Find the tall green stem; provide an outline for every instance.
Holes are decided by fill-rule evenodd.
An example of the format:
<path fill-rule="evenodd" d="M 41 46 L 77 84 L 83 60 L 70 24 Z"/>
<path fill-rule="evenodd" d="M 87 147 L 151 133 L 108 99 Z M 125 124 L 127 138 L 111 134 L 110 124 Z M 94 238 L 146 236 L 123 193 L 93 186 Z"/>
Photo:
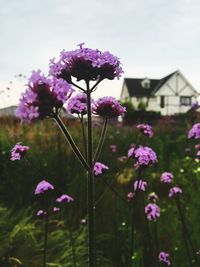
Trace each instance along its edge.
<path fill-rule="evenodd" d="M 93 144 L 92 131 L 92 121 L 91 100 L 91 92 L 89 86 L 89 82 L 86 82 L 87 88 L 87 119 L 88 123 L 87 126 L 87 137 L 88 135 L 87 144 L 87 163 L 90 168 L 91 169 L 87 171 L 87 194 L 88 218 L 88 222 L 89 242 L 89 267 L 94 267 L 96 266 L 95 257 L 95 217 L 94 196 L 94 185 L 93 164 Z"/>
<path fill-rule="evenodd" d="M 108 120 L 109 119 L 105 118 L 104 123 L 101 134 L 98 146 L 94 156 L 93 165 L 95 164 L 98 159 L 101 152 L 102 148 L 105 138 L 107 126 L 107 122 Z"/>

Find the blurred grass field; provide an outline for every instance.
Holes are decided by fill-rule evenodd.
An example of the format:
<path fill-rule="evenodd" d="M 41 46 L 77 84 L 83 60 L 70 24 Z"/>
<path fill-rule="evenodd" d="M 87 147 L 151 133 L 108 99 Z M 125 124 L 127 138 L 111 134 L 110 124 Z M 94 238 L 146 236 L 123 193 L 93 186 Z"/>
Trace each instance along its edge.
<path fill-rule="evenodd" d="M 87 218 L 86 201 L 86 175 L 79 163 L 76 159 L 58 128 L 52 120 L 46 120 L 30 125 L 22 125 L 10 116 L 0 120 L 0 227 L 0 266 L 18 266 L 37 267 L 41 266 L 42 241 L 43 221 L 37 218 L 36 213 L 41 207 L 40 203 L 34 195 L 34 190 L 39 181 L 45 179 L 52 183 L 56 189 L 54 193 L 55 199 L 59 194 L 67 193 L 75 199 L 74 203 L 70 205 L 63 212 L 64 221 L 59 214 L 50 216 L 50 233 L 48 247 L 48 266 L 67 267 L 74 266 L 71 244 L 71 236 L 74 244 L 77 267 L 87 267 L 87 226 L 80 221 Z M 167 171 L 174 173 L 174 184 L 183 188 L 183 194 L 181 200 L 187 222 L 196 248 L 200 250 L 200 226 L 199 222 L 200 212 L 200 168 L 199 161 L 195 159 L 195 151 L 194 146 L 196 142 L 187 139 L 187 133 L 192 124 L 188 120 L 178 124 L 174 121 L 162 119 L 154 126 L 154 137 L 150 139 L 140 135 L 137 129 L 133 126 L 124 126 L 120 124 L 110 125 L 107 131 L 107 137 L 99 161 L 109 166 L 109 170 L 104 175 L 95 177 L 96 221 L 98 266 L 109 267 L 127 267 L 129 254 L 130 240 L 130 206 L 128 202 L 123 201 L 112 191 L 107 187 L 106 182 L 111 185 L 125 201 L 127 193 L 131 190 L 135 174 L 131 161 L 123 173 L 115 179 L 115 175 L 120 169 L 124 163 L 119 161 L 119 157 L 126 155 L 131 144 L 138 144 L 151 146 L 156 152 L 158 156 L 158 165 L 145 171 L 144 176 L 148 183 L 148 188 L 145 194 L 146 202 L 148 193 L 154 191 L 158 194 L 161 211 L 161 216 L 157 223 L 159 243 L 160 250 L 169 251 L 172 257 L 175 266 L 188 266 L 184 258 L 185 252 L 181 231 L 181 225 L 179 221 L 175 203 L 167 197 L 169 187 L 160 183 L 160 176 L 162 172 Z M 10 151 L 17 141 L 31 147 L 27 155 L 22 161 L 10 161 Z M 77 121 L 66 121 L 71 133 L 81 150 L 83 151 L 83 144 L 80 125 Z M 101 125 L 94 127 L 94 144 L 96 147 L 101 130 Z M 141 248 L 139 244 L 133 258 L 137 267 L 140 261 Z M 113 143 L 118 146 L 116 153 L 112 153 L 110 147 Z M 154 223 L 149 223 L 152 236 L 154 232 Z"/>

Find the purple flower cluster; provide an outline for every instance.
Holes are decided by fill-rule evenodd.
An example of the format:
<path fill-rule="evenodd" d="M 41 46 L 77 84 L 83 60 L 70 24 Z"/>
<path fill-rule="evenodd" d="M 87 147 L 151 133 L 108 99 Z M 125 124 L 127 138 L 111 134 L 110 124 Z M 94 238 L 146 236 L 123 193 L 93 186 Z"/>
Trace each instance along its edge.
<path fill-rule="evenodd" d="M 150 138 L 153 136 L 153 131 L 151 126 L 147 124 L 140 124 L 135 127 L 140 130 L 141 133 Z"/>
<path fill-rule="evenodd" d="M 160 178 L 160 181 L 163 183 L 171 183 L 174 177 L 172 173 L 168 172 L 164 172 L 164 174 L 163 172 Z"/>
<path fill-rule="evenodd" d="M 135 194 L 134 192 L 130 192 L 127 194 L 127 198 L 129 202 L 130 201 L 134 198 Z"/>
<path fill-rule="evenodd" d="M 109 168 L 109 167 L 102 163 L 98 162 L 96 162 L 93 169 L 95 177 L 96 176 L 97 176 L 105 172 L 105 170 L 108 170 Z"/>
<path fill-rule="evenodd" d="M 196 123 L 196 125 L 195 123 L 189 131 L 188 136 L 189 139 L 199 139 L 200 137 L 200 123 Z"/>
<path fill-rule="evenodd" d="M 69 203 L 75 200 L 70 196 L 66 194 L 64 194 L 62 195 L 56 199 L 57 204 L 58 203 L 62 203 L 65 202 Z"/>
<path fill-rule="evenodd" d="M 182 189 L 179 187 L 175 186 L 171 188 L 170 188 L 168 196 L 171 198 L 175 197 L 177 194 L 182 194 Z"/>
<path fill-rule="evenodd" d="M 94 105 L 93 110 L 94 114 L 104 117 L 108 118 L 117 117 L 122 115 L 126 112 L 126 108 L 121 105 L 114 97 L 108 96 L 104 96 L 106 97 L 99 98 L 98 100 L 94 101 Z"/>
<path fill-rule="evenodd" d="M 39 183 L 38 184 L 35 190 L 35 195 L 41 194 L 45 193 L 45 192 L 50 190 L 54 190 L 54 186 L 52 185 L 48 182 L 44 180 Z"/>
<path fill-rule="evenodd" d="M 137 190 L 146 191 L 147 183 L 146 181 L 140 180 L 136 180 L 134 183 L 134 191 L 139 191 Z"/>
<path fill-rule="evenodd" d="M 76 78 L 78 82 L 81 80 L 90 81 L 90 80 L 94 81 L 106 79 L 114 79 L 115 77 L 119 79 L 123 72 L 121 66 L 119 59 L 115 56 L 108 52 L 102 52 L 96 49 L 96 50 L 88 48 L 83 48 L 84 43 L 80 44 L 80 48 L 72 51 L 62 51 L 60 54 L 60 59 L 55 63 L 55 58 L 50 61 L 50 74 L 57 78 L 61 78 L 67 81 L 67 82 L 71 82 L 72 76 Z"/>
<path fill-rule="evenodd" d="M 171 264 L 169 257 L 170 257 L 169 253 L 164 252 L 160 252 L 159 255 L 159 261 L 167 265 L 168 266 L 172 265 Z"/>
<path fill-rule="evenodd" d="M 58 112 L 63 105 L 68 99 L 71 95 L 72 91 L 71 85 L 62 79 L 55 79 L 57 78 L 50 79 L 41 74 L 41 71 L 33 72 L 29 80 L 26 91 L 21 96 L 19 104 L 16 111 L 16 116 L 20 118 L 23 122 L 31 122 L 37 119 L 43 119 L 46 117 L 51 117 L 53 114 Z"/>
<path fill-rule="evenodd" d="M 26 153 L 29 149 L 29 147 L 27 146 L 23 146 L 19 143 L 18 143 L 12 148 L 11 153 L 11 160 L 13 161 L 17 160 L 21 160 L 25 155 Z"/>
<path fill-rule="evenodd" d="M 69 113 L 74 114 L 78 114 L 85 115 L 87 112 L 87 97 L 85 93 L 80 93 L 76 95 L 71 97 L 68 101 L 67 103 L 67 107 L 66 108 Z"/>
<path fill-rule="evenodd" d="M 145 208 L 145 214 L 147 215 L 147 219 L 151 221 L 157 221 L 158 217 L 160 217 L 160 210 L 159 206 L 154 203 L 149 203 Z"/>
<path fill-rule="evenodd" d="M 148 200 L 151 202 L 156 203 L 158 199 L 158 197 L 156 193 L 154 192 L 150 193 L 148 196 Z"/>
<path fill-rule="evenodd" d="M 136 159 L 136 162 L 135 167 L 137 168 L 141 167 L 145 167 L 154 165 L 157 161 L 157 156 L 155 152 L 149 147 L 145 146 L 138 146 L 140 147 L 135 146 L 135 147 L 130 148 L 128 152 L 128 157 Z"/>

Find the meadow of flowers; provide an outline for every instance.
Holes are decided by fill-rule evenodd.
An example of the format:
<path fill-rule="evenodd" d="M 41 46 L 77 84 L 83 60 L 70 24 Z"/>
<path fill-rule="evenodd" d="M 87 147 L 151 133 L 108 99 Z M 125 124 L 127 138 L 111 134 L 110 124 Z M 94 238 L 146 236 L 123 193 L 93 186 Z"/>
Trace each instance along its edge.
<path fill-rule="evenodd" d="M 1 170 L 0 198 L 0 227 L 1 231 L 0 266 L 37 266 L 111 267 L 200 266 L 199 184 L 200 178 L 199 152 L 200 122 L 187 120 L 178 124 L 173 120 L 162 119 L 152 126 L 147 123 L 134 124 L 129 127 L 117 122 L 117 117 L 123 116 L 126 110 L 114 97 L 106 96 L 94 101 L 91 93 L 100 88 L 102 80 L 120 78 L 122 71 L 120 60 L 110 53 L 86 48 L 81 43 L 78 49 L 71 51 L 62 51 L 59 60 L 51 59 L 49 76 L 43 75 L 41 71 L 34 71 L 28 81 L 27 87 L 20 100 L 16 113 L 19 119 L 9 118 L 1 119 L 2 130 L 0 134 Z M 60 117 L 61 109 L 73 116 L 74 120 Z"/>

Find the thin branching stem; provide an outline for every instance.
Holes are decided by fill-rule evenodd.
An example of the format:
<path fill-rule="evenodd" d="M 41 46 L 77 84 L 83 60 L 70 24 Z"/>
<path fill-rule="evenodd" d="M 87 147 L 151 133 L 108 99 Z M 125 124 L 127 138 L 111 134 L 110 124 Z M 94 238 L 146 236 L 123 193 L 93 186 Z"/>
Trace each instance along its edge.
<path fill-rule="evenodd" d="M 89 82 L 86 82 L 87 90 L 87 142 L 87 163 L 89 167 L 89 169 L 87 172 L 87 197 L 88 217 L 88 223 L 89 243 L 89 267 L 94 267 L 96 266 L 95 247 L 95 216 L 94 195 L 94 184 L 93 163 L 93 147 L 92 126 L 92 120 L 91 99 L 91 92 L 89 86 Z"/>
<path fill-rule="evenodd" d="M 81 123 L 82 130 L 82 134 L 84 147 L 85 158 L 87 162 L 87 142 L 85 130 L 83 117 L 82 113 L 81 115 L 78 114 L 79 119 Z"/>
<path fill-rule="evenodd" d="M 70 145 L 74 153 L 82 165 L 87 171 L 90 170 L 91 167 L 90 167 L 81 153 L 79 149 L 76 145 L 73 139 L 63 122 L 58 115 L 55 115 L 54 118 L 62 132 L 66 139 Z"/>
<path fill-rule="evenodd" d="M 93 161 L 93 166 L 96 163 L 100 155 L 104 141 L 105 139 L 107 126 L 108 118 L 106 118 L 105 117 L 104 122 L 102 129 L 100 138 L 99 143 L 96 150 Z"/>

